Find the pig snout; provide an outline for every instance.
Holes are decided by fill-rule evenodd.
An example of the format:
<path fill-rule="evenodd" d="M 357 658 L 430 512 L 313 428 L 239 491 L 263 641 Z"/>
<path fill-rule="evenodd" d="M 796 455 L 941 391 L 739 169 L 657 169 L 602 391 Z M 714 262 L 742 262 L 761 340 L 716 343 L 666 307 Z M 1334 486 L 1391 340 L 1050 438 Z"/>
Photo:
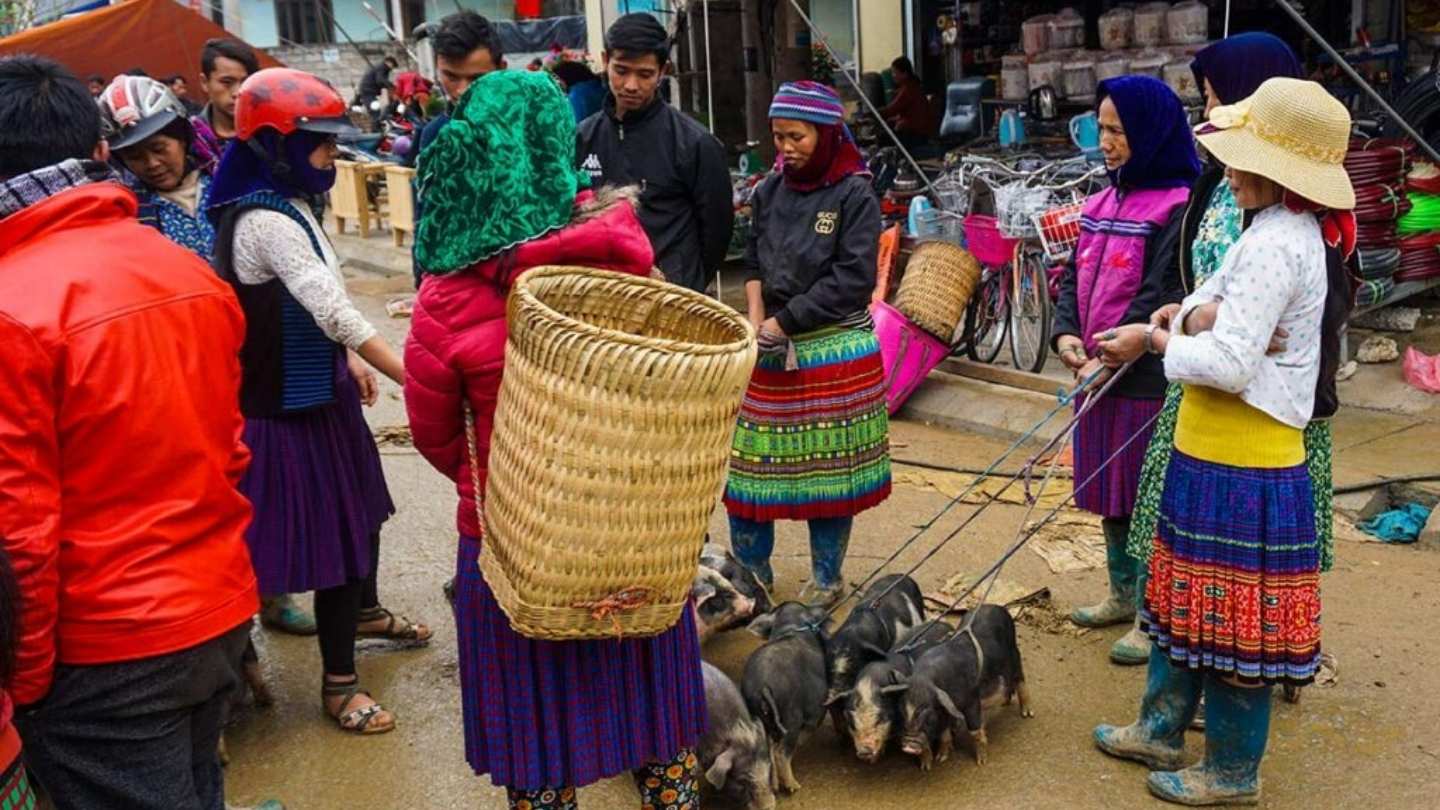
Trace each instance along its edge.
<path fill-rule="evenodd" d="M 756 615 L 757 609 L 756 601 L 737 592 L 734 602 L 734 611 L 736 620 L 743 620 L 752 618 Z"/>
<path fill-rule="evenodd" d="M 906 735 L 901 742 L 901 750 L 908 755 L 924 757 L 930 753 L 929 741 L 922 736 Z"/>

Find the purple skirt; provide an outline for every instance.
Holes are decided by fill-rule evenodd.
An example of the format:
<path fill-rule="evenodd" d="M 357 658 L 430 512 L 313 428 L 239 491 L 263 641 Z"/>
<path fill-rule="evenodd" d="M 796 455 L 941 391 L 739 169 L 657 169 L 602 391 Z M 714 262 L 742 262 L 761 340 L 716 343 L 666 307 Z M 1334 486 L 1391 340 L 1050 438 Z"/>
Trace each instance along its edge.
<path fill-rule="evenodd" d="M 1154 427 L 1153 423 L 1147 424 L 1163 407 L 1164 399 L 1136 399 L 1107 394 L 1076 425 L 1073 440 L 1075 506 L 1106 518 L 1127 518 L 1133 513 L 1139 487 L 1141 471 Z M 1107 467 L 1106 462 L 1128 439 L 1139 434 Z M 1084 399 L 1079 399 L 1076 407 L 1083 405 Z"/>
<path fill-rule="evenodd" d="M 700 646 L 690 609 L 675 627 L 653 638 L 562 642 L 531 640 L 513 631 L 478 568 L 479 540 L 461 535 L 458 547 L 455 606 L 467 761 L 477 774 L 489 774 L 493 783 L 521 790 L 583 786 L 654 762 L 671 760 L 682 748 L 695 746 L 705 729 L 707 716 L 700 664 Z"/>
<path fill-rule="evenodd" d="M 369 576 L 380 526 L 394 511 L 374 439 L 363 416 L 357 387 L 349 374 L 342 355 L 337 365 L 336 399 L 331 404 L 294 415 L 246 419 L 244 440 L 254 456 L 239 489 L 253 504 L 254 516 L 246 537 L 262 595 L 306 592 L 334 587 Z"/>

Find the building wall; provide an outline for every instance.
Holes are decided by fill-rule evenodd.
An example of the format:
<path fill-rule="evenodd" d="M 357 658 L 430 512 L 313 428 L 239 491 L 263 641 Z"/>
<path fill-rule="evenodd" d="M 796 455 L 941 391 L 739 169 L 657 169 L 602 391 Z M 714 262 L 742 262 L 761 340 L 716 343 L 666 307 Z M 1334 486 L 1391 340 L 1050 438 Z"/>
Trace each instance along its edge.
<path fill-rule="evenodd" d="M 882 72 L 888 69 L 891 61 L 905 52 L 902 0 L 859 0 L 860 22 L 860 59 L 862 72 Z"/>
<path fill-rule="evenodd" d="M 377 64 L 387 55 L 394 55 L 401 60 L 401 70 L 405 69 L 407 57 L 399 47 L 378 43 L 362 43 L 358 49 L 352 45 L 304 46 L 294 46 L 268 49 L 272 55 L 290 67 L 316 74 L 333 84 L 348 101 L 352 99 L 361 79 L 368 68 L 365 57 L 369 58 L 371 64 Z"/>

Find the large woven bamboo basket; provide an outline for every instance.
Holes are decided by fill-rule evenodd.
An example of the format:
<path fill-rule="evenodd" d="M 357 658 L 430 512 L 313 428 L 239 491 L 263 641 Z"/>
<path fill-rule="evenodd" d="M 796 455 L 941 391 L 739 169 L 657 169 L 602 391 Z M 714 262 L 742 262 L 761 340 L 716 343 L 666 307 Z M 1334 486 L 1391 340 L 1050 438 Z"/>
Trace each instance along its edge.
<path fill-rule="evenodd" d="M 744 318 L 710 298 L 663 282 L 579 267 L 541 267 L 522 275 L 509 298 L 506 357 L 489 458 L 480 568 L 514 630 L 531 638 L 565 640 L 657 635 L 677 623 L 687 598 L 709 522 L 726 476 L 735 421 L 756 357 L 754 330 Z"/>
<path fill-rule="evenodd" d="M 918 326 L 948 345 L 952 340 L 968 303 L 979 283 L 982 271 L 979 262 L 966 250 L 948 242 L 934 241 L 922 243 L 916 248 L 907 265 L 893 305 Z"/>

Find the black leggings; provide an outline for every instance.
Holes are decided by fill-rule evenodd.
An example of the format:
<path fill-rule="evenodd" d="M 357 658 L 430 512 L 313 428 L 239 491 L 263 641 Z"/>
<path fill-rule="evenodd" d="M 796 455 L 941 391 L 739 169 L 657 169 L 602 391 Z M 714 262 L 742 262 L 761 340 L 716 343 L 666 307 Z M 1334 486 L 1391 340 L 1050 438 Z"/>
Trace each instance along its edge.
<path fill-rule="evenodd" d="M 355 657 L 354 650 L 360 610 L 379 605 L 376 572 L 378 567 L 379 539 L 378 534 L 371 537 L 371 573 L 362 580 L 351 580 L 340 586 L 314 591 L 314 610 L 324 674 L 329 675 L 346 676 L 355 674 Z"/>

